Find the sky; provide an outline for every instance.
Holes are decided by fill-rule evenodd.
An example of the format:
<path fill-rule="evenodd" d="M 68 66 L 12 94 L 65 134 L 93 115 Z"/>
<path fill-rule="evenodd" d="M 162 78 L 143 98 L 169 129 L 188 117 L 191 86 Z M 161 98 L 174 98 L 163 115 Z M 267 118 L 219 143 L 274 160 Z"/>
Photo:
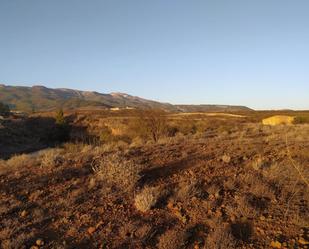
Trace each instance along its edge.
<path fill-rule="evenodd" d="M 309 109 L 309 0 L 303 0 L 87 0 L 0 0 L 0 83 L 8 85 L 43 85 L 53 88 L 69 88 L 102 92 L 122 92 L 150 99 L 177 104 L 221 104 L 244 105 L 257 109 Z"/>

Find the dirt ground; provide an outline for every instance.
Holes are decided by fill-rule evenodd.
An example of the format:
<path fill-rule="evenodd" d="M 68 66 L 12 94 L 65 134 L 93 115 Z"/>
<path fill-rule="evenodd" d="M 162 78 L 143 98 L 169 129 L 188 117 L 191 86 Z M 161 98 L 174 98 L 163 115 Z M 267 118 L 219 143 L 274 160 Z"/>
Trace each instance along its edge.
<path fill-rule="evenodd" d="M 67 144 L 32 154 L 17 156 L 7 161 L 1 161 L 0 176 L 0 248 L 147 248 L 305 248 L 309 248 L 309 124 L 271 127 L 248 122 L 234 125 L 228 131 L 214 125 L 199 133 L 187 135 L 180 134 L 154 142 L 125 144 L 119 143 L 111 145 Z"/>

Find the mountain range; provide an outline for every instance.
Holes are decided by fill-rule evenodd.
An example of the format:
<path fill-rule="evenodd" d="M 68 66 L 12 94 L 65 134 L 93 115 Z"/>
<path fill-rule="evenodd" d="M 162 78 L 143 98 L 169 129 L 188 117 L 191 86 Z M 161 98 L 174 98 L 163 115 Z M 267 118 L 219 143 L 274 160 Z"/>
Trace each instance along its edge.
<path fill-rule="evenodd" d="M 156 108 L 163 109 L 167 111 L 182 112 L 223 111 L 235 112 L 238 111 L 248 111 L 252 109 L 244 106 L 220 105 L 175 105 L 149 100 L 123 93 L 112 93 L 108 94 L 91 91 L 83 91 L 63 88 L 53 89 L 38 85 L 30 87 L 20 86 L 8 86 L 0 83 L 0 102 L 2 102 L 9 105 L 12 110 L 25 111 L 23 112 L 44 111 L 48 111 L 60 108 L 69 109 L 81 108 L 88 107 L 88 108 L 93 107 L 105 109 L 114 108 Z"/>

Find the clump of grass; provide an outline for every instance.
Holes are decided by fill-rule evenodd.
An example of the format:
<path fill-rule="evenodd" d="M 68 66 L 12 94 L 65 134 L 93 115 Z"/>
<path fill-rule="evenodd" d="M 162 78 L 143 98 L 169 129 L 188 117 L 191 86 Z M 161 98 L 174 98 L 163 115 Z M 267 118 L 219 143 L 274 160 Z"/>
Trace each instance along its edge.
<path fill-rule="evenodd" d="M 236 248 L 236 243 L 231 233 L 228 228 L 219 223 L 219 224 L 216 225 L 209 234 L 206 241 L 206 247 L 204 248 L 221 249 L 232 248 Z"/>
<path fill-rule="evenodd" d="M 41 166 L 44 167 L 48 167 L 57 166 L 63 162 L 61 155 L 60 157 L 60 153 L 59 149 L 50 149 L 43 152 L 42 151 L 41 158 Z"/>
<path fill-rule="evenodd" d="M 99 180 L 101 180 L 108 184 L 112 185 L 126 192 L 129 192 L 133 190 L 136 184 L 140 178 L 140 172 L 142 168 L 140 164 L 138 164 L 131 160 L 125 158 L 122 153 L 115 153 L 110 155 L 106 155 L 99 163 L 98 166 L 93 168 Z"/>
<path fill-rule="evenodd" d="M 12 157 L 6 161 L 6 165 L 9 167 L 21 167 L 26 166 L 33 163 L 34 162 L 32 157 L 30 155 L 24 154 L 20 154 L 22 155 L 16 155 Z"/>
<path fill-rule="evenodd" d="M 162 194 L 162 190 L 158 187 L 149 187 L 147 186 L 139 193 L 135 196 L 135 206 L 139 211 L 146 212 L 148 211 L 155 206 L 158 200 Z"/>
<path fill-rule="evenodd" d="M 176 188 L 174 197 L 175 201 L 190 201 L 193 197 L 204 198 L 205 198 L 207 194 L 204 190 L 203 192 L 202 184 L 196 180 L 192 180 L 194 181 L 186 181 L 180 182 L 177 188 Z"/>

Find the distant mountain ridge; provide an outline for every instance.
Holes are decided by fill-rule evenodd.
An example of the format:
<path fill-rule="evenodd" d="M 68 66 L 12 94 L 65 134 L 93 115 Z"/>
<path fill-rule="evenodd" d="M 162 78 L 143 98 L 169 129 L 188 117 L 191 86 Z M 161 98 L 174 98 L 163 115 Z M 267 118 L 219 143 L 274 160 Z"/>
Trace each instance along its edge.
<path fill-rule="evenodd" d="M 210 105 L 174 105 L 167 103 L 163 103 L 151 100 L 144 99 L 136 96 L 132 96 L 126 93 L 111 93 L 109 94 L 92 91 L 84 91 L 62 88 L 53 89 L 38 85 L 30 87 L 20 86 L 9 86 L 0 84 L 0 102 L 7 104 L 14 110 L 24 111 L 28 112 L 35 111 L 47 111 L 59 108 L 66 108 L 70 109 L 86 107 L 91 107 L 110 108 L 115 107 L 124 108 L 128 107 L 141 109 L 142 108 L 160 108 L 168 111 L 185 112 L 216 111 L 247 111 L 252 109 L 244 106 Z"/>

